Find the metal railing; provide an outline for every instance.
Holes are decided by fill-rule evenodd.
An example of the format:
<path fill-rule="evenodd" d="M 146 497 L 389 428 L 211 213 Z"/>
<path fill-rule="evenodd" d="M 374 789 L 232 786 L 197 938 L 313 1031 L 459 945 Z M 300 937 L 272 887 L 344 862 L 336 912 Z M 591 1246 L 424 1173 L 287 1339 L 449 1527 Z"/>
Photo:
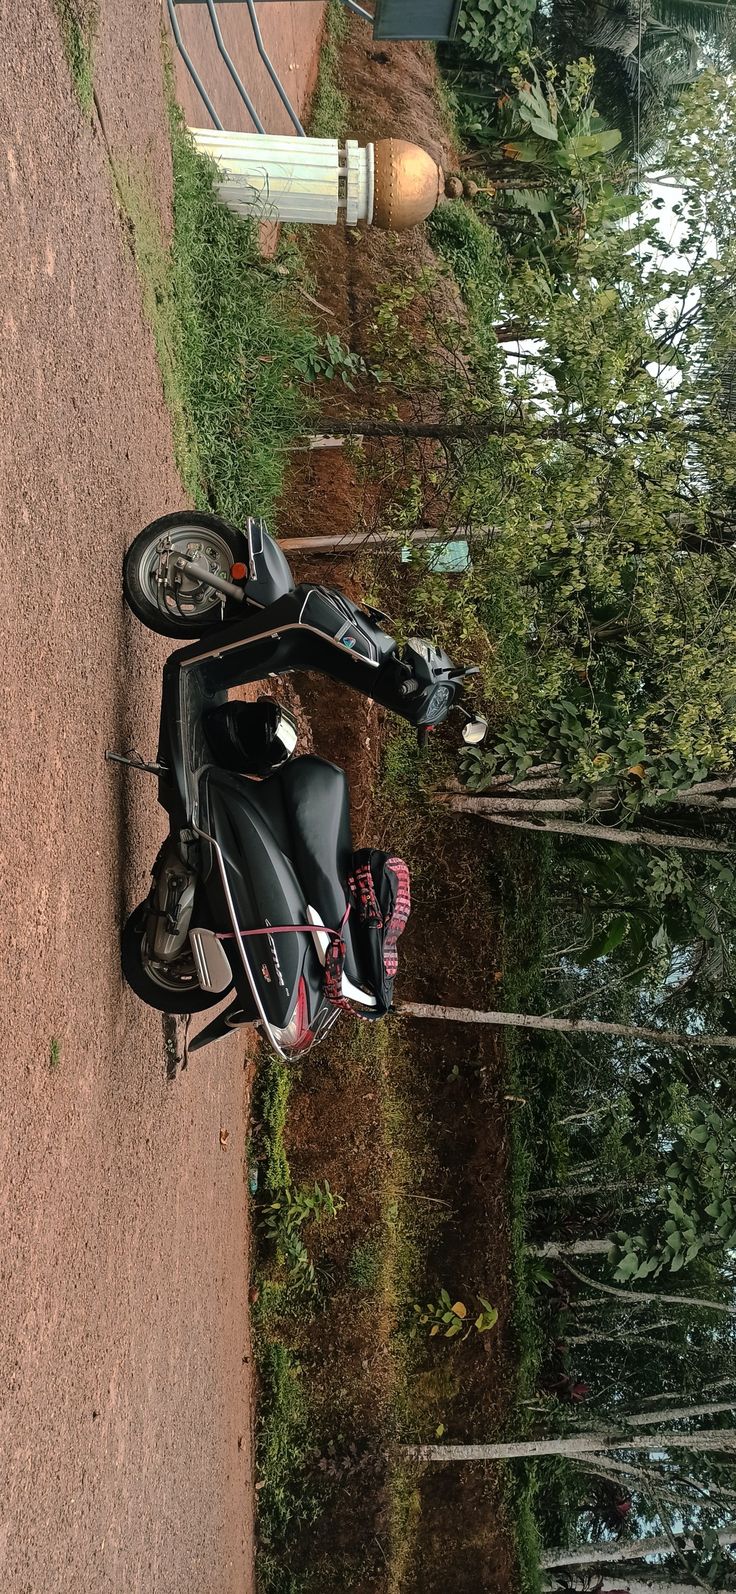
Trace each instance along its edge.
<path fill-rule="evenodd" d="M 215 0 L 167 0 L 168 12 L 175 41 L 186 68 L 216 129 L 224 130 L 214 105 L 184 43 L 177 15 L 178 7 L 184 5 L 206 6 L 208 12 L 217 49 L 257 132 L 262 135 L 267 131 L 233 61 L 222 34 Z M 412 0 L 408 11 L 402 13 L 419 19 L 409 24 L 417 30 L 413 36 L 438 40 L 452 38 L 457 26 L 460 0 Z M 395 39 L 408 36 L 401 33 L 401 24 L 397 20 L 408 0 L 375 0 L 374 14 L 356 0 L 340 0 L 346 9 L 372 25 L 375 39 Z M 242 3 L 246 5 L 255 44 L 259 56 L 297 135 L 305 137 L 305 131 L 266 49 L 262 36 L 254 0 L 218 0 L 222 4 Z M 285 4 L 290 0 L 260 0 L 267 4 Z"/>
<path fill-rule="evenodd" d="M 208 12 L 217 49 L 258 133 L 265 134 L 266 130 L 228 50 L 223 37 L 214 0 L 167 0 L 169 17 L 176 45 L 192 80 L 216 129 L 222 131 L 223 125 L 208 93 L 184 43 L 177 15 L 177 7 L 183 5 L 205 5 Z M 306 136 L 305 131 L 266 49 L 262 36 L 254 0 L 237 0 L 246 5 L 257 52 L 298 136 Z M 373 15 L 354 0 L 341 0 L 348 10 L 373 24 Z M 284 3 L 284 0 L 262 0 L 262 3 Z M 219 0 L 221 4 L 236 3 L 236 0 Z"/>

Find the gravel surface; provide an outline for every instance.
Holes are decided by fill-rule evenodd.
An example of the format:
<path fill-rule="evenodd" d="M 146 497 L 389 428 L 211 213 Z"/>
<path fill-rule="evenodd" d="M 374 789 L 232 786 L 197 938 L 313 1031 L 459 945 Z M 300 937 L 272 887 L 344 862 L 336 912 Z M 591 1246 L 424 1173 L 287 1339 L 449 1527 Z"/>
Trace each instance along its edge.
<path fill-rule="evenodd" d="M 170 222 L 171 175 L 162 86 L 159 7 L 151 0 L 102 0 L 95 59 L 98 111 L 86 121 L 73 94 L 52 0 L 0 4 L 0 350 L 0 581 L 4 643 L 0 858 L 4 899 L 2 930 L 3 1101 L 0 1140 L 0 1584 L 5 1594 L 246 1594 L 253 1588 L 250 1375 L 248 1328 L 248 1206 L 244 1164 L 250 1062 L 237 1038 L 197 1055 L 173 1077 L 161 1017 L 139 1004 L 120 979 L 119 934 L 124 914 L 142 897 L 164 823 L 152 781 L 105 764 L 106 747 L 155 751 L 161 668 L 167 648 L 124 612 L 119 588 L 123 548 L 144 522 L 183 502 L 150 331 L 142 318 L 139 283 L 110 176 L 109 152 L 144 164 L 167 226 Z M 275 7 L 288 33 L 290 10 L 309 13 L 312 70 L 321 6 Z"/>

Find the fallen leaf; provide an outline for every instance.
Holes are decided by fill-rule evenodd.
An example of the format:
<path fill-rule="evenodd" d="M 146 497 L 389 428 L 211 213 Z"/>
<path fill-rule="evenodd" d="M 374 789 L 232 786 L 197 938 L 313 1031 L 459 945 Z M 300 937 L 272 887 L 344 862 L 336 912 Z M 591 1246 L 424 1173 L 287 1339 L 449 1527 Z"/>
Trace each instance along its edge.
<path fill-rule="evenodd" d="M 220 1144 L 222 1148 L 226 1149 L 229 1141 L 229 1131 L 225 1128 L 221 1128 L 219 1138 Z"/>

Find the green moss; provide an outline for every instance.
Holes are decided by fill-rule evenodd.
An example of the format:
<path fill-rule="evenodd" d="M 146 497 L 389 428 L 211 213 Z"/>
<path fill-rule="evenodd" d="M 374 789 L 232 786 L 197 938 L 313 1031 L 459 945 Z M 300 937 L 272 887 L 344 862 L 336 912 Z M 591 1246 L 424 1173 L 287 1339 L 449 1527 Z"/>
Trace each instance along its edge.
<path fill-rule="evenodd" d="M 55 7 L 60 27 L 64 49 L 74 89 L 82 114 L 87 118 L 91 117 L 94 101 L 93 69 L 92 65 L 93 43 L 96 20 L 96 9 L 89 12 L 85 18 L 81 17 L 72 0 L 54 0 Z"/>
<path fill-rule="evenodd" d="M 309 126 L 310 136 L 329 138 L 343 137 L 347 129 L 350 110 L 349 101 L 340 86 L 340 49 L 346 37 L 349 26 L 349 15 L 339 0 L 330 0 L 326 20 L 324 42 L 320 59 L 317 85 L 312 105 Z"/>

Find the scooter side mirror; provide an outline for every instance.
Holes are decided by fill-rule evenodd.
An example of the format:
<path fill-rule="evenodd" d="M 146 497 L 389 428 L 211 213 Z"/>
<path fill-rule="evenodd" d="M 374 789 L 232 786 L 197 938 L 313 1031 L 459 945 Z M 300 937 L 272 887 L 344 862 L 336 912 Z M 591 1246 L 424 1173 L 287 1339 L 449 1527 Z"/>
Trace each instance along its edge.
<path fill-rule="evenodd" d="M 469 719 L 462 728 L 462 738 L 465 744 L 471 746 L 476 746 L 481 744 L 484 740 L 488 731 L 488 721 L 484 718 L 480 717 L 475 719 Z"/>

